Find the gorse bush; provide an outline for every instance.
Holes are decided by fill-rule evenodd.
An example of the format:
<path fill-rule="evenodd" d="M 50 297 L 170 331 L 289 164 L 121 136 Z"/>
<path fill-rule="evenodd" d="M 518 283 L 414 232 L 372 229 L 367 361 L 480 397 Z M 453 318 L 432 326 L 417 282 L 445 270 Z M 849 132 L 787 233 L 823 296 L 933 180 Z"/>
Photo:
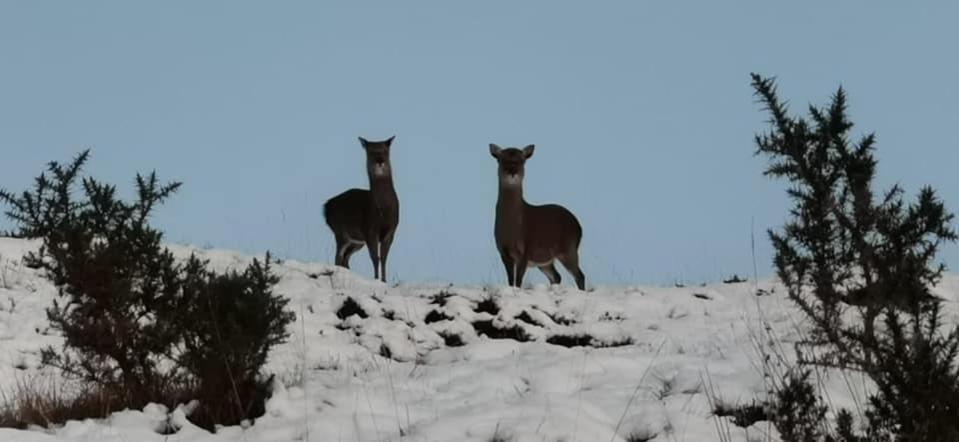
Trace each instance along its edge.
<path fill-rule="evenodd" d="M 790 220 L 780 232 L 769 232 L 775 251 L 775 266 L 791 300 L 802 310 L 812 326 L 809 338 L 796 345 L 801 363 L 863 371 L 878 388 L 870 398 L 867 413 L 869 440 L 959 440 L 959 408 L 958 327 L 947 328 L 940 315 L 941 301 L 930 294 L 945 268 L 934 262 L 940 245 L 957 240 L 950 224 L 953 218 L 932 188 L 924 187 L 914 202 L 905 202 L 903 190 L 897 185 L 877 197 L 873 185 L 877 161 L 873 155 L 876 139 L 873 133 L 851 142 L 852 123 L 848 118 L 845 92 L 840 87 L 826 108 L 809 107 L 809 119 L 790 116 L 779 97 L 773 80 L 752 74 L 752 86 L 771 117 L 771 130 L 756 137 L 758 153 L 770 159 L 766 174 L 789 182 L 788 194 L 793 203 Z M 853 428 L 847 418 L 845 429 Z"/>
<path fill-rule="evenodd" d="M 162 234 L 146 222 L 151 211 L 179 188 L 180 182 L 160 186 L 154 173 L 148 177 L 136 176 L 138 201 L 129 204 L 116 197 L 116 188 L 78 175 L 89 154 L 84 152 L 65 167 L 55 162 L 49 164 L 48 169 L 52 179 L 43 174 L 37 177 L 34 192 L 24 192 L 19 198 L 5 192 L 0 193 L 0 198 L 13 208 L 7 214 L 19 224 L 21 235 L 41 238 L 42 245 L 38 252 L 28 254 L 25 259 L 28 266 L 44 270 L 59 289 L 60 296 L 47 311 L 49 322 L 64 335 L 66 351 L 49 348 L 43 352 L 43 361 L 81 379 L 125 391 L 132 397 L 154 398 L 176 379 L 177 371 L 161 373 L 156 366 L 172 354 L 180 333 L 171 321 L 180 300 L 181 271 L 172 254 L 160 245 Z M 79 180 L 86 199 L 74 200 L 74 194 Z"/>
<path fill-rule="evenodd" d="M 271 289 L 278 279 L 271 274 L 269 253 L 262 264 L 257 259 L 242 273 L 234 271 L 221 275 L 207 270 L 207 263 L 193 256 L 181 264 L 161 243 L 163 234 L 148 223 L 152 211 L 180 188 L 180 183 L 160 184 L 155 173 L 136 176 L 136 200 L 129 203 L 118 198 L 116 188 L 79 174 L 90 153 L 86 150 L 66 166 L 51 161 L 46 172 L 35 180 L 34 190 L 17 195 L 0 190 L 0 200 L 10 207 L 6 214 L 19 225 L 19 235 L 42 239 L 40 250 L 25 257 L 26 265 L 43 270 L 59 289 L 59 297 L 47 311 L 50 324 L 66 338 L 63 349 L 47 348 L 42 353 L 43 362 L 118 398 L 117 408 L 140 408 L 151 401 L 168 405 L 196 398 L 201 402 L 193 421 L 212 429 L 213 424 L 234 424 L 262 410 L 265 387 L 259 373 L 270 347 L 287 339 L 286 327 L 294 318 L 285 308 L 287 300 L 272 294 Z"/>
<path fill-rule="evenodd" d="M 284 341 L 288 336 L 286 326 L 294 320 L 294 313 L 284 310 L 289 300 L 272 295 L 272 287 L 280 280 L 270 271 L 270 257 L 268 253 L 262 265 L 257 259 L 242 273 L 231 271 L 225 274 L 218 274 L 204 270 L 206 264 L 192 257 L 187 264 L 185 274 L 198 278 L 187 280 L 183 286 L 184 299 L 192 299 L 180 311 L 180 328 L 183 332 L 183 349 L 177 360 L 179 365 L 189 372 L 198 382 L 197 386 L 201 397 L 211 400 L 224 400 L 227 406 L 202 412 L 219 414 L 205 417 L 215 422 L 236 421 L 236 417 L 257 416 L 262 414 L 268 386 L 266 381 L 259 378 L 261 368 L 265 363 L 271 347 Z"/>

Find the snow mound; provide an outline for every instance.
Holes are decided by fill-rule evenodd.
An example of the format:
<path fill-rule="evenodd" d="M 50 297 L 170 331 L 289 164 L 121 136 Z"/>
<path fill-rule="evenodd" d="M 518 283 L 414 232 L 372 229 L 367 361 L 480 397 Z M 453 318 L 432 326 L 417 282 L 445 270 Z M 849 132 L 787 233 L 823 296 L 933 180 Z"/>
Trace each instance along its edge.
<path fill-rule="evenodd" d="M 778 440 L 778 436 L 763 421 L 744 429 L 713 415 L 707 392 L 724 405 L 762 400 L 766 390 L 755 342 L 758 337 L 775 337 L 778 346 L 789 350 L 805 328 L 799 315 L 772 280 L 693 287 L 600 287 L 586 294 L 568 286 L 531 288 L 387 285 L 326 264 L 286 261 L 273 268 L 281 279 L 274 292 L 288 297 L 298 320 L 290 326 L 291 338 L 272 352 L 266 370 L 276 375 L 276 384 L 263 416 L 250 425 L 220 428 L 213 434 L 191 425 L 183 408 L 170 411 L 156 405 L 114 413 L 109 419 L 70 422 L 56 429 L 24 431 L 0 429 L 0 440 L 33 441 L 165 441 L 156 429 L 170 425 L 178 429 L 176 441 L 489 441 L 495 432 L 517 441 L 718 440 L 717 428 L 729 428 L 731 440 Z M 22 265 L 22 256 L 39 245 L 35 242 L 0 237 L 0 391 L 9 395 L 21 383 L 39 376 L 57 376 L 40 366 L 40 348 L 62 345 L 62 338 L 47 327 L 44 310 L 58 293 L 40 274 Z M 245 267 L 253 258 L 236 252 L 170 245 L 178 258 L 196 253 L 218 270 Z M 825 379 L 833 404 L 853 408 L 864 392 L 850 392 L 848 379 Z M 947 314 L 955 316 L 959 278 L 949 274 L 935 293 L 947 300 Z"/>

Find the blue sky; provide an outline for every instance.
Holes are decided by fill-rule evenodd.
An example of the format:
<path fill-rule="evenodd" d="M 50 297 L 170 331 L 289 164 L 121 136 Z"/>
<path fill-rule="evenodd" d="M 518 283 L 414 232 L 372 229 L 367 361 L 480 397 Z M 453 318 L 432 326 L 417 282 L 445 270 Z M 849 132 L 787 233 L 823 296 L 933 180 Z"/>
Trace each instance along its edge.
<path fill-rule="evenodd" d="M 760 274 L 771 274 L 771 252 L 764 230 L 784 223 L 787 207 L 782 184 L 762 177 L 764 159 L 754 157 L 753 133 L 765 129 L 765 117 L 751 95 L 748 72 L 779 76 L 781 91 L 799 111 L 811 102 L 824 103 L 840 83 L 847 88 L 857 133 L 877 131 L 882 186 L 900 183 L 913 194 L 924 183 L 937 187 L 952 210 L 959 210 L 959 57 L 955 56 L 959 2 L 905 2 L 633 1 L 605 2 L 358 2 L 354 1 L 0 2 L 0 187 L 23 190 L 48 160 L 65 160 L 83 148 L 93 148 L 89 173 L 128 188 L 135 171 L 157 170 L 161 177 L 185 181 L 182 191 L 155 215 L 169 240 L 309 260 L 332 261 L 332 236 L 322 219 L 322 202 L 347 188 L 367 186 L 358 136 L 377 140 L 396 134 L 392 161 L 403 213 L 391 260 L 390 280 L 485 283 L 506 281 L 492 239 L 497 172 L 486 145 L 538 145 L 527 167 L 526 196 L 531 203 L 559 202 L 573 211 L 584 225 L 583 266 L 590 283 L 619 284 L 715 281 L 732 273 L 752 274 L 750 235 L 754 228 Z M 959 251 L 952 245 L 941 256 L 952 268 L 959 269 Z M 354 269 L 371 274 L 366 251 L 353 256 Z M 537 271 L 531 281 L 546 281 Z"/>

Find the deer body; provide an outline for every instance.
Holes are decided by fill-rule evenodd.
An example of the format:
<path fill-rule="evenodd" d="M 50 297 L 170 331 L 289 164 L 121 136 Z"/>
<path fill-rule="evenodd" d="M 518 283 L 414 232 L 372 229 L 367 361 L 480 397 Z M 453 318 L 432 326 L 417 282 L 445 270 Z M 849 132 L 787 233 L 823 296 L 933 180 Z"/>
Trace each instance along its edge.
<path fill-rule="evenodd" d="M 491 143 L 491 154 L 499 161 L 499 186 L 494 233 L 497 248 L 506 269 L 509 286 L 521 287 L 527 266 L 538 267 L 547 277 L 552 284 L 560 284 L 561 278 L 553 263 L 557 259 L 572 274 L 580 291 L 585 289 L 585 276 L 579 266 L 578 248 L 582 237 L 582 226 L 570 211 L 559 205 L 530 205 L 523 198 L 522 182 L 525 162 L 533 153 L 533 145 L 528 146 L 522 150 L 513 148 L 503 149 Z"/>
<path fill-rule="evenodd" d="M 324 205 L 324 214 L 327 224 L 334 233 L 336 244 L 335 264 L 349 269 L 350 256 L 365 246 L 367 246 L 374 269 L 374 277 L 385 282 L 388 256 L 399 220 L 399 202 L 392 180 L 392 174 L 389 159 L 389 151 L 393 136 L 387 140 L 379 142 L 372 142 L 359 138 L 367 154 L 367 169 L 371 190 L 359 189 L 350 189 L 328 200 Z"/>

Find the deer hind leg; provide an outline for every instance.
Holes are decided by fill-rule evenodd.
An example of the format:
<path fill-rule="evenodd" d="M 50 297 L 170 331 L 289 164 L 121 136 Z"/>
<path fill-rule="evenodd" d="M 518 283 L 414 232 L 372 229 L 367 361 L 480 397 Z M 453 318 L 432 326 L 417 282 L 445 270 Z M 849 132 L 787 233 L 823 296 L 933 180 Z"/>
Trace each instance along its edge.
<path fill-rule="evenodd" d="M 351 256 L 362 248 L 364 244 L 357 242 L 350 242 L 347 246 L 344 255 L 344 267 L 349 268 L 349 261 Z"/>
<path fill-rule="evenodd" d="M 336 242 L 336 250 L 335 264 L 348 269 L 350 257 L 358 250 L 363 247 L 363 243 L 354 241 L 345 235 L 338 234 L 335 236 Z"/>
<path fill-rule="evenodd" d="M 561 283 L 561 276 L 557 270 L 552 262 L 545 265 L 539 266 L 539 268 L 546 276 L 551 284 L 556 285 Z"/>
<path fill-rule="evenodd" d="M 574 249 L 569 252 L 559 257 L 561 263 L 574 278 L 577 286 L 579 289 L 585 291 L 585 276 L 580 268 L 579 263 L 578 251 Z"/>
<path fill-rule="evenodd" d="M 340 266 L 345 268 L 349 268 L 347 256 L 347 251 L 350 245 L 349 239 L 342 235 L 336 233 L 335 237 L 336 245 L 335 265 Z"/>

